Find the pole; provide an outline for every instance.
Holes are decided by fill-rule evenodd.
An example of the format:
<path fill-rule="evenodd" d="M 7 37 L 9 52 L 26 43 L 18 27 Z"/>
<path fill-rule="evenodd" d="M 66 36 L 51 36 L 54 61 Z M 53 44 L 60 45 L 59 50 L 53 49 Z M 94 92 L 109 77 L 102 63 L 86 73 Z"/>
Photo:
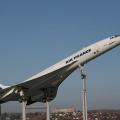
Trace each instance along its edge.
<path fill-rule="evenodd" d="M 26 120 L 26 101 L 22 101 L 22 120 Z"/>
<path fill-rule="evenodd" d="M 81 78 L 83 82 L 83 88 L 82 95 L 83 109 L 83 120 L 88 120 L 87 109 L 87 95 L 86 82 L 86 76 L 83 70 L 83 66 L 79 65 L 80 72 L 81 74 Z"/>
<path fill-rule="evenodd" d="M 26 102 L 24 94 L 24 91 L 22 90 L 21 89 L 20 94 L 22 101 L 22 120 L 26 120 Z"/>
<path fill-rule="evenodd" d="M 86 84 L 86 79 L 83 79 L 83 102 L 84 100 L 83 104 L 84 108 L 83 106 L 84 110 L 84 120 L 87 120 L 87 97 Z"/>
<path fill-rule="evenodd" d="M 50 102 L 46 101 L 46 110 L 47 108 L 46 115 L 46 120 L 50 120 L 50 114 L 49 103 Z"/>
<path fill-rule="evenodd" d="M 85 109 L 85 91 L 84 87 L 86 86 L 84 86 L 85 84 L 83 79 L 83 87 L 82 96 L 82 100 L 83 104 L 82 102 L 83 106 L 83 120 L 86 120 Z"/>

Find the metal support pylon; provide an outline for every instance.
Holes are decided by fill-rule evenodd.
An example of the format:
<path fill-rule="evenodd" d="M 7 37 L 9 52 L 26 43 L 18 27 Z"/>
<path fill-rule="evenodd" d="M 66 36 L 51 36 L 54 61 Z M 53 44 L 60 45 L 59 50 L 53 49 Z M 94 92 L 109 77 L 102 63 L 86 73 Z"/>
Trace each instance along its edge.
<path fill-rule="evenodd" d="M 83 66 L 79 65 L 80 72 L 82 81 L 83 81 L 83 86 L 82 97 L 83 111 L 83 120 L 88 120 L 87 109 L 87 94 L 86 81 L 86 74 L 85 74 Z"/>
<path fill-rule="evenodd" d="M 26 101 L 22 101 L 22 120 L 26 120 Z"/>
<path fill-rule="evenodd" d="M 50 102 L 46 101 L 46 120 L 50 120 L 50 114 L 49 103 Z"/>
<path fill-rule="evenodd" d="M 26 101 L 24 97 L 24 92 L 22 91 L 21 90 L 20 95 L 22 99 L 22 120 L 26 120 Z"/>

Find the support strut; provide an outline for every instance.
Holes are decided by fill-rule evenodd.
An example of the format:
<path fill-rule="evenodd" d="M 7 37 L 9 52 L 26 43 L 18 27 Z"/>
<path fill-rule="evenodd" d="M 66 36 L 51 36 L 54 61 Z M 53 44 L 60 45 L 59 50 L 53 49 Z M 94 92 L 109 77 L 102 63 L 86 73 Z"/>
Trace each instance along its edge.
<path fill-rule="evenodd" d="M 86 74 L 85 74 L 83 66 L 79 65 L 80 72 L 82 81 L 83 81 L 83 86 L 82 97 L 83 111 L 83 120 L 88 120 L 87 109 L 87 95 L 86 82 Z"/>
<path fill-rule="evenodd" d="M 21 90 L 20 95 L 22 99 L 22 120 L 26 120 L 26 101 L 24 96 L 24 92 L 22 91 Z"/>
<path fill-rule="evenodd" d="M 26 120 L 26 101 L 22 101 L 22 120 Z"/>
<path fill-rule="evenodd" d="M 50 120 L 50 114 L 49 103 L 50 102 L 46 101 L 46 120 Z"/>
<path fill-rule="evenodd" d="M 49 101 L 48 103 L 49 99 L 48 100 L 49 96 L 49 88 L 45 88 L 43 89 L 45 96 L 45 100 L 44 98 L 46 105 L 45 103 L 46 107 L 46 120 L 50 120 L 50 114 Z"/>

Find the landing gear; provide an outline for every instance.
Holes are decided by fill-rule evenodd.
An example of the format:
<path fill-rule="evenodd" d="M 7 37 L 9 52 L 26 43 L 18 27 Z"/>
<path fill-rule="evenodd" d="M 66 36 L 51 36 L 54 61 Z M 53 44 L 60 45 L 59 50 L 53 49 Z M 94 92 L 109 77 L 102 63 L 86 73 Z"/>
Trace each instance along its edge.
<path fill-rule="evenodd" d="M 80 72 L 82 81 L 83 81 L 83 87 L 82 96 L 82 100 L 83 104 L 82 102 L 83 106 L 83 120 L 88 120 L 87 109 L 87 95 L 86 82 L 86 74 L 85 74 L 83 66 L 79 65 Z"/>

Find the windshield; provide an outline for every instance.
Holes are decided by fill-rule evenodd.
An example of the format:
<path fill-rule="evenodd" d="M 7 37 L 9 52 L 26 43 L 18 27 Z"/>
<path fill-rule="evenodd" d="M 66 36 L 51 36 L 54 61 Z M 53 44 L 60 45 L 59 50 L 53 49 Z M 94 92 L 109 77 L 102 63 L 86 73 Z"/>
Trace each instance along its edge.
<path fill-rule="evenodd" d="M 116 35 L 109 38 L 112 39 L 117 37 L 120 37 L 120 35 Z"/>

